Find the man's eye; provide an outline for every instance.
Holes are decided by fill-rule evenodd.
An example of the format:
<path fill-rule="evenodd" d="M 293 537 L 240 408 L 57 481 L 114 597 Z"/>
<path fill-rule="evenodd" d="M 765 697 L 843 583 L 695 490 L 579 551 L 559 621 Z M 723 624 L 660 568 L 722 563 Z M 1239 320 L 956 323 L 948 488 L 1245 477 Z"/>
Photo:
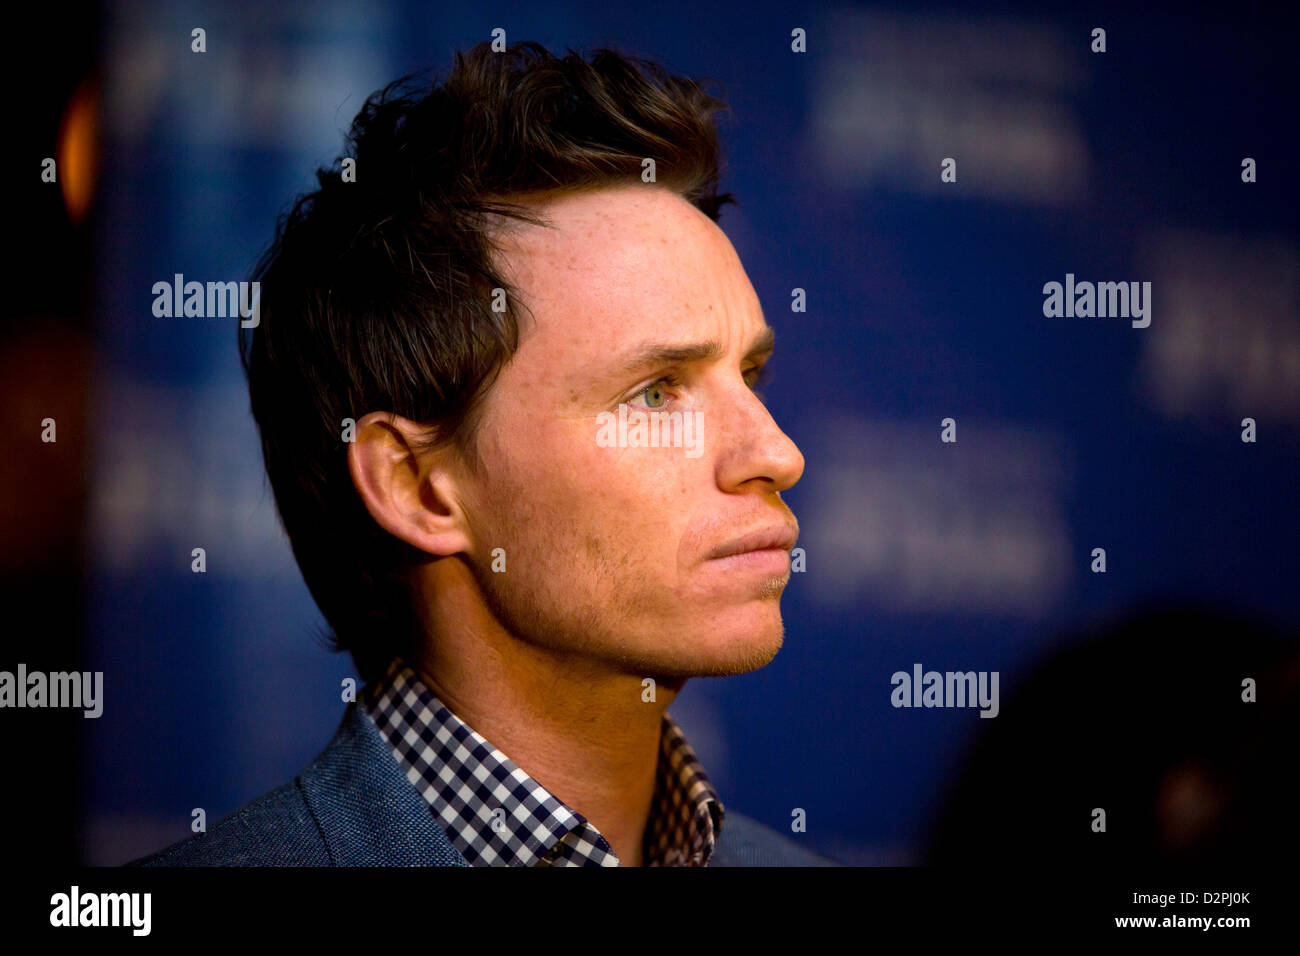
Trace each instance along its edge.
<path fill-rule="evenodd" d="M 670 391 L 682 384 L 678 376 L 670 374 L 662 377 L 639 390 L 633 398 L 642 397 L 646 407 L 652 409 L 665 407 L 671 396 Z M 759 388 L 771 378 L 770 365 L 752 367 L 745 372 L 743 377 L 748 387 L 762 400 L 763 395 Z"/>
<path fill-rule="evenodd" d="M 639 390 L 633 398 L 642 397 L 647 408 L 661 408 L 666 404 L 670 396 L 670 389 L 679 386 L 682 382 L 674 375 L 666 375 Z"/>
<path fill-rule="evenodd" d="M 656 382 L 647 387 L 641 394 L 646 398 L 647 407 L 654 408 L 660 407 L 667 401 L 667 390 L 661 382 Z"/>

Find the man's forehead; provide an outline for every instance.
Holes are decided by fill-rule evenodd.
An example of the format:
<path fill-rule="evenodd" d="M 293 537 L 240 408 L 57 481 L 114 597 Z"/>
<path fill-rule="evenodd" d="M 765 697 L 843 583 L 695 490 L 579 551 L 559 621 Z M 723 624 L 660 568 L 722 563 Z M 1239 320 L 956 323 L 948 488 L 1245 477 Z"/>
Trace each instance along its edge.
<path fill-rule="evenodd" d="M 618 186 L 530 196 L 522 200 L 528 211 L 544 220 L 544 226 L 511 219 L 503 222 L 493 239 L 507 265 L 525 282 L 541 269 L 597 273 L 618 269 L 649 268 L 658 263 L 677 259 L 679 264 L 690 262 L 704 252 L 720 255 L 719 240 L 726 244 L 719 228 L 685 198 L 663 187 L 649 184 L 642 186 Z"/>
<path fill-rule="evenodd" d="M 622 187 L 562 196 L 538 209 L 550 225 L 513 227 L 499 241 L 503 270 L 522 298 L 528 320 L 525 335 L 577 350 L 645 340 L 649 333 L 661 341 L 693 341 L 745 334 L 764 325 L 761 310 L 737 258 L 720 229 L 686 200 L 660 187 Z"/>

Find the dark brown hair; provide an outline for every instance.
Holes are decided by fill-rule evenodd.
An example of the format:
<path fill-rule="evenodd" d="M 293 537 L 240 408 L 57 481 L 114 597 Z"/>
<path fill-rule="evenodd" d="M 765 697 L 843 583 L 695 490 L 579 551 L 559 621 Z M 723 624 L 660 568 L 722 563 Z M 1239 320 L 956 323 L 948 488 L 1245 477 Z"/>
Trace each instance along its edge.
<path fill-rule="evenodd" d="M 394 538 L 373 521 L 350 482 L 343 422 L 376 411 L 392 412 L 428 426 L 425 447 L 450 443 L 475 466 L 475 411 L 499 369 L 518 348 L 518 316 L 509 293 L 506 312 L 492 311 L 492 289 L 511 289 L 497 271 L 490 229 L 500 216 L 538 222 L 520 201 L 529 194 L 642 182 L 643 159 L 653 158 L 657 181 L 682 195 L 715 221 L 730 195 L 717 193 L 721 154 L 713 115 L 726 107 L 693 80 L 669 74 L 655 63 L 602 48 L 587 60 L 573 50 L 560 59 L 536 43 L 519 43 L 500 53 L 484 43 L 457 57 L 443 83 L 403 78 L 370 97 L 352 124 L 344 157 L 316 173 L 320 188 L 296 200 L 252 277 L 261 282 L 260 323 L 239 341 L 270 485 L 299 567 L 333 634 L 332 646 L 350 652 L 361 677 L 373 681 L 395 654 L 410 654 L 419 635 L 403 573 L 430 556 Z M 344 158 L 355 159 L 355 181 L 344 181 Z"/>

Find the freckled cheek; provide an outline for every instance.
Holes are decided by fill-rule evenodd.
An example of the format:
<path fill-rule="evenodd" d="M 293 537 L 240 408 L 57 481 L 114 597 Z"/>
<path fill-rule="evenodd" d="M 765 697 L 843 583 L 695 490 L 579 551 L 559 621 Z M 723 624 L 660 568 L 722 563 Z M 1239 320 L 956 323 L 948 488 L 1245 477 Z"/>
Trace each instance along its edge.
<path fill-rule="evenodd" d="M 644 566 L 646 573 L 679 566 L 683 539 L 692 515 L 698 512 L 701 498 L 690 491 L 700 479 L 701 460 L 687 458 L 679 448 L 610 448 L 597 445 L 594 428 L 581 431 L 574 429 L 550 434 L 534 429 L 527 454 L 512 454 L 513 487 L 529 501 L 532 512 L 562 538 L 599 543 L 596 549 L 616 566 Z"/>
<path fill-rule="evenodd" d="M 629 503 L 652 501 L 662 502 L 665 507 L 678 507 L 691 484 L 691 477 L 694 472 L 691 461 L 685 459 L 680 449 L 654 448 L 605 449 L 601 447 L 591 461 L 589 474 L 605 483 L 619 498 Z"/>
<path fill-rule="evenodd" d="M 632 553 L 631 563 L 644 566 L 644 573 L 662 581 L 677 579 L 689 564 L 690 548 L 685 544 L 693 516 L 698 515 L 704 495 L 692 490 L 696 488 L 698 462 L 685 459 L 679 449 L 626 449 L 599 474 L 604 490 L 598 507 L 606 523 L 605 537 L 619 537 Z"/>

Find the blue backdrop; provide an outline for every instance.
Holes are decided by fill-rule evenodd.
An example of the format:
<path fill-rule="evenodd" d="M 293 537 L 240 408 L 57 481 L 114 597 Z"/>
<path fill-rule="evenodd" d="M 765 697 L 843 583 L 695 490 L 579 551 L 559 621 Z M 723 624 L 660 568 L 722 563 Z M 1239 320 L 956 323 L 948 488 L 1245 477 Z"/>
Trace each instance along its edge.
<path fill-rule="evenodd" d="M 321 622 L 276 522 L 229 321 L 154 318 L 151 286 L 178 273 L 200 281 L 245 278 L 283 209 L 340 152 L 343 132 L 368 94 L 409 70 L 448 67 L 452 52 L 489 38 L 494 27 L 558 50 L 611 45 L 717 81 L 733 112 L 724 124 L 725 188 L 740 200 L 721 215 L 781 342 L 767 395 L 774 416 L 806 454 L 805 478 L 785 496 L 801 522 L 808 567 L 785 592 L 786 645 L 771 666 L 748 676 L 691 682 L 673 708 L 728 805 L 784 829 L 794 807 L 807 810 L 807 844 L 849 863 L 914 863 L 960 756 L 989 723 L 970 710 L 895 710 L 889 675 L 918 661 L 930 668 L 1001 671 L 1003 695 L 1068 632 L 1155 596 L 1209 598 L 1291 628 L 1297 624 L 1295 475 L 1300 407 L 1296 135 L 1290 23 L 1097 8 L 1066 14 L 984 4 L 963 11 L 845 4 L 431 4 L 393 0 L 361 3 L 128 4 L 105 13 L 104 166 L 100 183 L 87 668 L 106 672 L 105 716 L 85 724 L 84 860 L 115 864 L 189 835 L 191 809 L 204 807 L 210 822 L 288 778 L 325 745 L 341 713 L 339 689 L 351 662 L 322 649 Z M 1152 282 L 1152 321 L 1045 317 L 1043 285 L 1078 280 Z M 1242 418 L 1257 419 L 1258 442 L 1241 442 Z M 959 441 L 940 443 L 940 420 L 952 417 Z M 1094 547 L 1107 549 L 1107 573 L 1090 572 Z M 206 30 L 207 53 L 190 52 L 192 28 Z M 206 549 L 207 573 L 190 572 L 194 547 Z M 1093 27 L 1106 29 L 1107 52 L 1091 53 Z M 1244 157 L 1257 160 L 1258 182 L 1241 181 Z M 943 159 L 956 160 L 957 182 L 941 182 Z M 806 30 L 807 52 L 791 51 L 794 29 Z M 791 311 L 793 289 L 805 290 L 807 311 Z"/>

